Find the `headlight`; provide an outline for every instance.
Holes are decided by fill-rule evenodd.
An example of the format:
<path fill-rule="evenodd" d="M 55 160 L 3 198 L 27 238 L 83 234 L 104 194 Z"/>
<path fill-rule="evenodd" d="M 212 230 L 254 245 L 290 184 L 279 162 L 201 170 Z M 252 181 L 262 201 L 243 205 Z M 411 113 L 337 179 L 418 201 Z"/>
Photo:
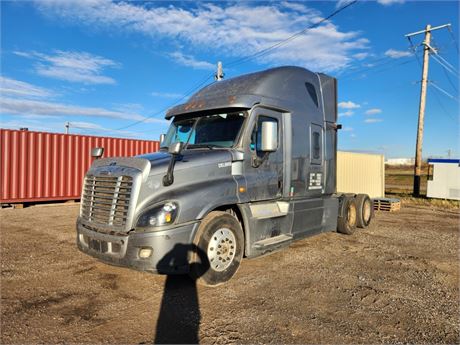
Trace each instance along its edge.
<path fill-rule="evenodd" d="M 178 205 L 173 202 L 168 202 L 148 210 L 143 213 L 140 217 L 137 222 L 137 227 L 158 227 L 174 223 L 176 217 L 178 212 Z"/>

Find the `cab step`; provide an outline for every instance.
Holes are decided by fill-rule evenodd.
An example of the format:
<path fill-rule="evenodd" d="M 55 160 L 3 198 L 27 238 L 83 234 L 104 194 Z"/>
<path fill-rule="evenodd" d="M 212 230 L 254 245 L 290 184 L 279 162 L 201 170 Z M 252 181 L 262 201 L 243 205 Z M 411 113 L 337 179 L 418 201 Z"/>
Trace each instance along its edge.
<path fill-rule="evenodd" d="M 292 241 L 293 237 L 291 234 L 283 234 L 281 235 L 269 238 L 259 241 L 255 242 L 253 245 L 254 248 L 261 249 L 275 245 L 282 244 L 286 242 Z"/>

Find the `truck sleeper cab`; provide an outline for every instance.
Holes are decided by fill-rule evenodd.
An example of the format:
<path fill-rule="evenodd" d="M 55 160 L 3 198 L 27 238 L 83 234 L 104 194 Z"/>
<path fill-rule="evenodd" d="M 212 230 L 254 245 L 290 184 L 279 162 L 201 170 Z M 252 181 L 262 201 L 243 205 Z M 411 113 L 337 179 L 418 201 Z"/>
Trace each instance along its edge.
<path fill-rule="evenodd" d="M 80 212 L 77 222 L 77 245 L 80 250 L 107 263 L 149 272 L 166 274 L 187 273 L 204 284 L 217 285 L 229 280 L 236 272 L 243 257 L 251 258 L 286 247 L 294 240 L 325 231 L 337 231 L 351 235 L 357 226 L 367 227 L 374 213 L 368 195 L 337 194 L 336 189 L 337 114 L 336 79 L 298 67 L 280 67 L 218 82 L 205 87 L 192 96 L 188 102 L 170 109 L 165 119 L 173 119 L 158 152 L 130 158 L 106 158 L 95 160 L 85 177 Z"/>

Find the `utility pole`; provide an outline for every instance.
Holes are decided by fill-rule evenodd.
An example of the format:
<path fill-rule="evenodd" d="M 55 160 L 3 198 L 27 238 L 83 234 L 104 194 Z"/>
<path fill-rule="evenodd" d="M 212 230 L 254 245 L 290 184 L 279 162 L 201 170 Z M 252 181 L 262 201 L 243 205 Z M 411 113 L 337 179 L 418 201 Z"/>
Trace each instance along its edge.
<path fill-rule="evenodd" d="M 224 78 L 224 74 L 223 70 L 222 63 L 221 61 L 218 61 L 217 66 L 217 70 L 215 76 L 215 80 L 218 81 L 222 80 Z"/>
<path fill-rule="evenodd" d="M 419 109 L 418 123 L 415 158 L 414 174 L 413 195 L 419 198 L 420 194 L 421 171 L 422 165 L 422 146 L 423 140 L 424 120 L 426 101 L 426 95 L 428 79 L 429 54 L 432 49 L 430 45 L 431 41 L 431 32 L 445 27 L 449 27 L 450 24 L 443 25 L 433 28 L 428 24 L 424 30 L 423 30 L 405 35 L 409 40 L 413 36 L 424 33 L 425 34 L 425 38 L 422 44 L 424 48 L 423 62 L 421 86 Z"/>
<path fill-rule="evenodd" d="M 68 122 L 66 122 L 65 125 L 65 133 L 68 134 L 69 134 L 70 123 Z"/>

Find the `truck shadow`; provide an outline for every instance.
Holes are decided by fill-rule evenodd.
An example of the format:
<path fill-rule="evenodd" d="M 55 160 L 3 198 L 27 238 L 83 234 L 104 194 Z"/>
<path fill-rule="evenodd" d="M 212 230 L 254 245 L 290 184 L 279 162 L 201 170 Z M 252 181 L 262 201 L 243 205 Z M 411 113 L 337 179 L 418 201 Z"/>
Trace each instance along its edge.
<path fill-rule="evenodd" d="M 158 263 L 159 273 L 167 267 L 171 267 L 176 262 L 184 262 L 192 253 L 196 253 L 198 258 L 199 263 L 192 263 L 190 269 L 200 273 L 193 279 L 187 275 L 168 275 L 165 282 L 164 291 L 156 327 L 156 331 L 154 339 L 155 344 L 199 344 L 199 329 L 201 318 L 196 279 L 207 271 L 209 265 L 206 254 L 194 244 L 190 245 L 178 244 Z M 178 255 L 186 255 L 186 257 L 178 258 Z"/>

